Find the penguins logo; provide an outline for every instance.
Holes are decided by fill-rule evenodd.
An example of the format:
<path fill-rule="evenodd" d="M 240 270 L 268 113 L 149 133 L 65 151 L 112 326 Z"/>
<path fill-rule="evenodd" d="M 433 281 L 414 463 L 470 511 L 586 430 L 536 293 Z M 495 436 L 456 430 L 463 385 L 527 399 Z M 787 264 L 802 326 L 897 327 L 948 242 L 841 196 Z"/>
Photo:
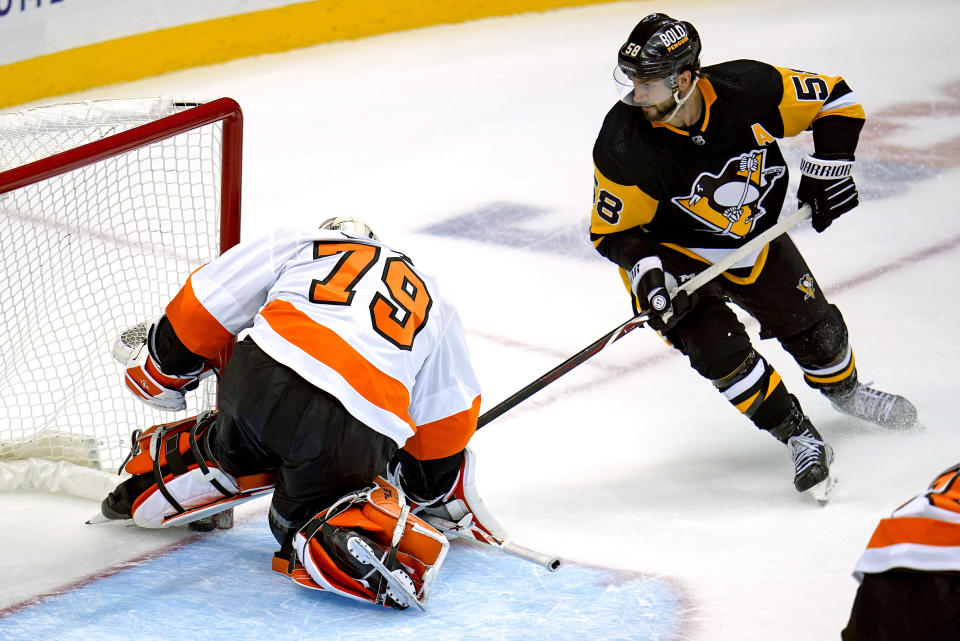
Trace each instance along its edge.
<path fill-rule="evenodd" d="M 729 159 L 719 174 L 702 173 L 696 178 L 689 196 L 673 198 L 671 202 L 721 235 L 737 238 L 744 238 L 753 230 L 755 222 L 767 212 L 761 203 L 776 180 L 786 174 L 786 167 L 780 166 L 766 168 L 765 163 L 766 149 L 760 149 Z"/>
<path fill-rule="evenodd" d="M 810 300 L 815 298 L 814 280 L 809 272 L 801 277 L 796 287 L 799 290 L 804 293 L 804 300 Z"/>

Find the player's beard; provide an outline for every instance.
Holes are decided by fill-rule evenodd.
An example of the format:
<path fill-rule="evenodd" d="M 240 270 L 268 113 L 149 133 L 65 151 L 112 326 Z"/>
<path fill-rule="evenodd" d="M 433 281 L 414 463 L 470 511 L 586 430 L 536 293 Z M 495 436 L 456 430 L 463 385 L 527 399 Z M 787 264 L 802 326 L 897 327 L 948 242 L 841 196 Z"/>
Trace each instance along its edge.
<path fill-rule="evenodd" d="M 677 102 L 672 96 L 666 100 L 655 105 L 643 106 L 642 107 L 644 118 L 650 121 L 660 121 L 672 111 L 677 106 Z"/>

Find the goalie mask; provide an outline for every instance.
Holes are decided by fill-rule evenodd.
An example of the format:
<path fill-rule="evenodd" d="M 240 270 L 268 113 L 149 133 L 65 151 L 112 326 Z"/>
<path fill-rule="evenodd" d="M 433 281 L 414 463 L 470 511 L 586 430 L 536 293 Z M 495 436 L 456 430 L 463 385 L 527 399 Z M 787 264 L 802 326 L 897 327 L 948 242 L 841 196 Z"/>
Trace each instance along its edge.
<path fill-rule="evenodd" d="M 335 217 L 325 220 L 318 228 L 322 230 L 326 230 L 339 231 L 348 235 L 378 240 L 379 239 L 372 229 L 366 222 L 359 218 L 353 217 Z"/>

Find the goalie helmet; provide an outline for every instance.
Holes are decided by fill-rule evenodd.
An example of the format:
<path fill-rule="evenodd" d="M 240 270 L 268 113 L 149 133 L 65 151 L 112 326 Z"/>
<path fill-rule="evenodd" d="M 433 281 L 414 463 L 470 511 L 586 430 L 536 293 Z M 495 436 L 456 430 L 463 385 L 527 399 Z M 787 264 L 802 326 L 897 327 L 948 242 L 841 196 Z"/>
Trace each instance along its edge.
<path fill-rule="evenodd" d="M 326 220 L 318 228 L 322 230 L 328 230 L 339 231 L 354 236 L 364 237 L 375 240 L 379 240 L 378 236 L 374 233 L 372 229 L 366 222 L 359 218 L 353 217 L 334 217 Z"/>
<path fill-rule="evenodd" d="M 655 78 L 665 78 L 686 70 L 697 71 L 700 65 L 699 57 L 701 49 L 699 34 L 690 22 L 676 20 L 665 14 L 655 13 L 644 17 L 632 31 L 627 41 L 620 49 L 618 55 L 619 69 L 630 78 L 650 79 Z"/>

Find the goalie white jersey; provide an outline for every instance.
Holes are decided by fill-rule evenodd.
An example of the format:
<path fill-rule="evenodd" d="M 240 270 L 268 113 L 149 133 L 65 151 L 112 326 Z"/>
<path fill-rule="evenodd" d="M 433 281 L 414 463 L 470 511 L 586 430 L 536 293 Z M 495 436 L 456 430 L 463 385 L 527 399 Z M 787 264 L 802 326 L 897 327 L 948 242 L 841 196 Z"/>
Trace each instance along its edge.
<path fill-rule="evenodd" d="M 317 387 L 335 395 L 354 416 L 423 460 L 446 456 L 462 449 L 475 429 L 480 402 L 478 381 L 472 369 L 460 321 L 455 308 L 442 298 L 436 281 L 418 270 L 406 256 L 374 240 L 349 236 L 337 231 L 298 232 L 284 229 L 266 237 L 238 245 L 193 273 L 165 311 L 177 335 L 191 352 L 209 358 L 217 354 L 233 337 L 245 329 L 261 349 Z"/>

